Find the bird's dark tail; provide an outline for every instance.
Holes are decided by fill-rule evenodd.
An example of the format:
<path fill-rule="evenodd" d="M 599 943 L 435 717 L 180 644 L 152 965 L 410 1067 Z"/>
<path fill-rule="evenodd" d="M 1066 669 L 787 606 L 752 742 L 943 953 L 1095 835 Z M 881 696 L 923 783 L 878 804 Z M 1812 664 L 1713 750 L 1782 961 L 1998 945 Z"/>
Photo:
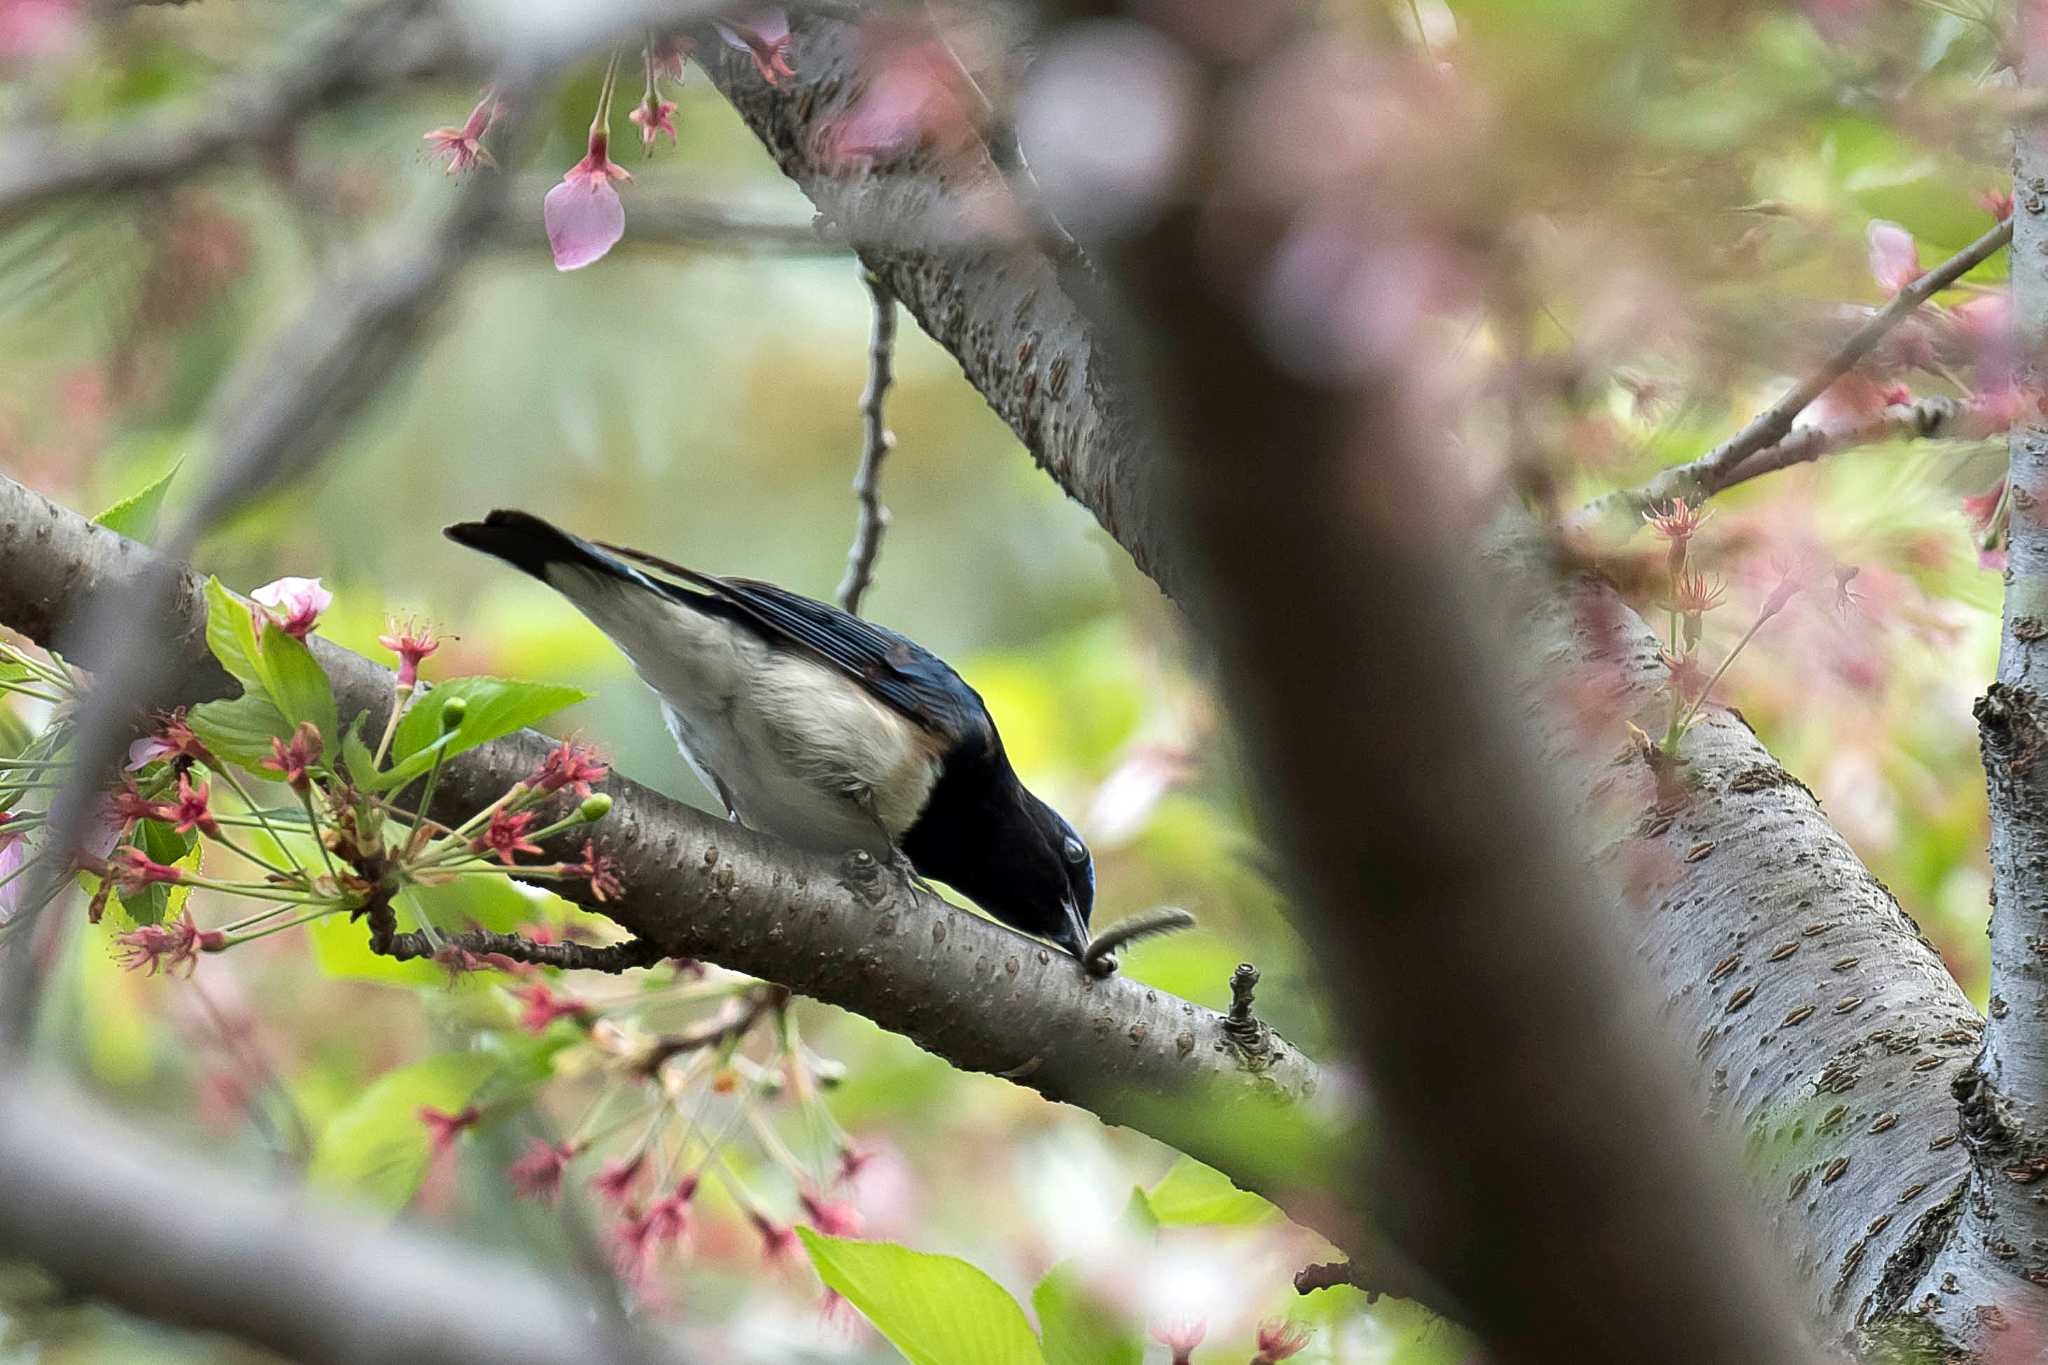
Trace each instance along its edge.
<path fill-rule="evenodd" d="M 483 521 L 458 523 L 446 527 L 443 534 L 457 543 L 499 558 L 546 582 L 548 567 L 555 565 L 581 566 L 614 576 L 638 579 L 640 575 L 609 555 L 582 540 L 529 513 L 509 508 L 491 511 Z"/>

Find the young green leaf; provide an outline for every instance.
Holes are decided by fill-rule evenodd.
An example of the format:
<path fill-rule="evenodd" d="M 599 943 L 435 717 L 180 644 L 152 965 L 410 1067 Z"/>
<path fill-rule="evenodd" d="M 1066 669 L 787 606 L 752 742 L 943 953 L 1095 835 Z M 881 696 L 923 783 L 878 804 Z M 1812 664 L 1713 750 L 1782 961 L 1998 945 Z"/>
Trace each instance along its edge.
<path fill-rule="evenodd" d="M 207 603 L 207 640 L 209 648 L 225 670 L 250 689 L 263 687 L 259 658 L 260 652 L 251 607 L 234 596 L 214 577 L 209 577 L 204 590 Z"/>
<path fill-rule="evenodd" d="M 438 1055 L 385 1074 L 327 1123 L 319 1138 L 308 1170 L 308 1179 L 317 1186 L 342 1192 L 394 1213 L 412 1200 L 426 1175 L 429 1159 L 429 1131 L 418 1115 L 423 1106 L 455 1114 L 470 1103 L 501 1064 L 497 1059 L 472 1052 Z"/>
<path fill-rule="evenodd" d="M 821 1279 L 856 1307 L 913 1365 L 1046 1365 L 1046 1359 L 1020 1306 L 1001 1286 L 973 1265 L 953 1257 L 918 1252 L 896 1244 L 835 1238 L 801 1227 L 797 1230 Z"/>
<path fill-rule="evenodd" d="M 122 499 L 94 519 L 96 523 L 130 539 L 147 544 L 154 539 L 166 493 L 180 466 L 175 463 L 167 472 L 141 490 Z"/>
<path fill-rule="evenodd" d="M 206 702 L 190 708 L 186 721 L 204 745 L 218 757 L 256 771 L 264 760 L 272 757 L 271 738 L 289 740 L 293 727 L 267 696 L 253 691 L 235 700 Z"/>
<path fill-rule="evenodd" d="M 266 692 L 290 725 L 310 720 L 319 730 L 325 743 L 332 746 L 337 729 L 336 706 L 327 676 L 303 642 L 275 628 L 267 628 L 259 634 L 258 666 Z"/>
<path fill-rule="evenodd" d="M 1033 1305 L 1039 1320 L 1046 1365 L 1140 1365 L 1144 1350 L 1135 1332 L 1119 1320 L 1116 1313 L 1087 1292 L 1076 1262 L 1066 1261 L 1054 1266 L 1033 1291 Z"/>
<path fill-rule="evenodd" d="M 362 735 L 368 718 L 367 713 L 357 712 L 351 725 L 341 736 L 341 754 L 349 779 L 357 785 L 364 788 L 378 775 L 373 754 Z"/>
<path fill-rule="evenodd" d="M 1279 1210 L 1261 1196 L 1239 1189 L 1227 1176 L 1191 1158 L 1181 1157 L 1145 1195 L 1147 1206 L 1159 1226 L 1214 1225 L 1250 1225 L 1281 1217 Z"/>
<path fill-rule="evenodd" d="M 391 750 L 393 768 L 380 778 L 375 789 L 380 790 L 410 782 L 430 769 L 436 751 L 444 751 L 449 757 L 519 730 L 587 697 L 587 693 L 573 687 L 485 677 L 466 677 L 450 680 L 417 697 L 397 727 Z M 442 708 L 453 697 L 465 702 L 461 722 L 453 731 L 442 732 Z"/>

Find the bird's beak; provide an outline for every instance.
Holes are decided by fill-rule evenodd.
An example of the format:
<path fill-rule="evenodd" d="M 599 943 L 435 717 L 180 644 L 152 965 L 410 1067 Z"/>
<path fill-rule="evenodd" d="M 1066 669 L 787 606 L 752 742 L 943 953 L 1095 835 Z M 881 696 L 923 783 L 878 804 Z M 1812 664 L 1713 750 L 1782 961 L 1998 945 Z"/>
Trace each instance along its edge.
<path fill-rule="evenodd" d="M 1053 936 L 1054 941 L 1078 959 L 1084 957 L 1090 938 L 1089 932 L 1074 901 L 1063 897 L 1061 904 L 1065 922 L 1060 932 Z"/>

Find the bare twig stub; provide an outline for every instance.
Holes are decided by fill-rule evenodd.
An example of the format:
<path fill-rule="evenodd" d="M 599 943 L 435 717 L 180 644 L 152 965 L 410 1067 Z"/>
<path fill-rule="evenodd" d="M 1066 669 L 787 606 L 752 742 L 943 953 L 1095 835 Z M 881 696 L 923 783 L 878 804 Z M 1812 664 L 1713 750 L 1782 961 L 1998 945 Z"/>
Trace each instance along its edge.
<path fill-rule="evenodd" d="M 543 943 L 515 934 L 476 930 L 441 937 L 438 943 L 421 930 L 394 933 L 383 951 L 397 960 L 430 959 L 443 962 L 456 972 L 494 964 L 477 959 L 503 958 L 515 963 L 538 965 L 570 970 L 588 970 L 616 974 L 657 964 L 664 956 L 660 949 L 640 938 L 616 944 L 594 945 L 571 942 Z"/>
<path fill-rule="evenodd" d="M 842 609 L 858 615 L 861 600 L 870 585 L 890 513 L 880 500 L 879 485 L 882 465 L 895 443 L 886 421 L 885 397 L 894 377 L 894 353 L 897 325 L 897 302 L 894 292 L 879 274 L 862 266 L 862 280 L 870 294 L 873 312 L 869 343 L 867 380 L 859 401 L 863 440 L 861 456 L 853 486 L 859 504 L 859 518 L 844 577 L 836 592 Z"/>
<path fill-rule="evenodd" d="M 1799 414 L 1863 360 L 1892 331 L 1927 300 L 2003 249 L 2012 240 L 2013 228 L 2010 218 L 2001 221 L 1969 246 L 1904 287 L 1833 352 L 1824 363 L 1726 441 L 1699 459 L 1666 469 L 1641 488 L 1619 491 L 1594 501 L 1589 510 L 1599 516 L 1639 513 L 1668 505 L 1675 498 L 1683 497 L 1696 502 L 1762 470 L 1744 470 L 1751 457 L 1787 439 Z"/>

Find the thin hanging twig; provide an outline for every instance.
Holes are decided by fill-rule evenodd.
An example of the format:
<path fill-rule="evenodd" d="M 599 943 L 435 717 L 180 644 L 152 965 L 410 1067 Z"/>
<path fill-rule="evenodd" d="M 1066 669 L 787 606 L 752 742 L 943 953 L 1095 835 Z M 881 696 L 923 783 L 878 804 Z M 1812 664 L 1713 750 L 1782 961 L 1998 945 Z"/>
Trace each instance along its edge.
<path fill-rule="evenodd" d="M 870 335 L 868 379 L 859 401 L 863 432 L 862 454 L 853 486 L 859 505 L 859 519 L 845 574 L 836 594 L 842 609 L 858 615 L 861 600 L 870 585 L 883 533 L 891 518 L 888 509 L 880 502 L 879 481 L 882 463 L 894 445 L 894 435 L 887 427 L 883 398 L 893 381 L 893 358 L 897 325 L 896 295 L 879 275 L 863 267 L 862 278 L 873 300 L 873 318 Z"/>

